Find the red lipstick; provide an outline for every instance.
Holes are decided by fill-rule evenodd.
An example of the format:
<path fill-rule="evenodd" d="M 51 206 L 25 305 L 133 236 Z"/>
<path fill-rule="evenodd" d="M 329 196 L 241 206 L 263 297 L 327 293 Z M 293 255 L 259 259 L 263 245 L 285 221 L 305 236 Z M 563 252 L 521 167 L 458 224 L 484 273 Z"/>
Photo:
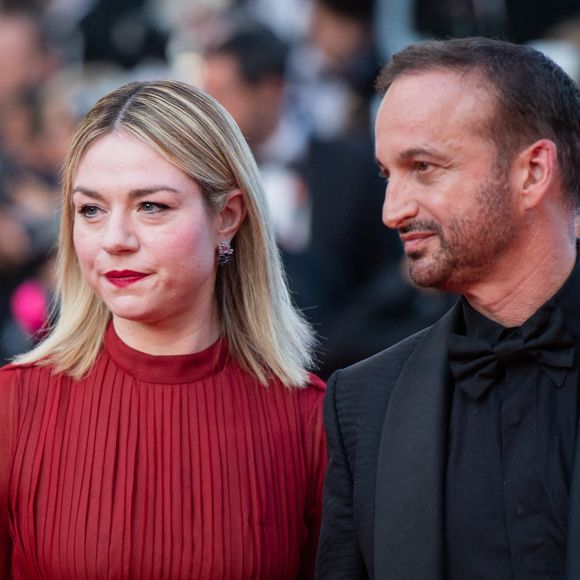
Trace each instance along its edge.
<path fill-rule="evenodd" d="M 115 286 L 120 287 L 126 287 L 140 281 L 148 275 L 144 273 L 130 270 L 123 270 L 119 271 L 110 271 L 105 274 L 105 276 L 109 282 Z"/>

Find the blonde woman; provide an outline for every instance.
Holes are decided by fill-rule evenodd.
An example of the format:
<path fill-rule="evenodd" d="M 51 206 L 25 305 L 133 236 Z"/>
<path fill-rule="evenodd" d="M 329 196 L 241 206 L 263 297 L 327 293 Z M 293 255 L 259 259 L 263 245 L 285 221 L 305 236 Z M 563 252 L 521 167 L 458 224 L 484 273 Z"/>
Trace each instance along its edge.
<path fill-rule="evenodd" d="M 200 91 L 176 81 L 129 83 L 101 99 L 80 124 L 64 166 L 61 234 L 58 259 L 59 299 L 58 320 L 43 344 L 0 371 L 0 573 L 15 579 L 112 578 L 283 579 L 312 577 L 319 528 L 325 453 L 322 419 L 323 383 L 305 370 L 311 366 L 312 331 L 291 304 L 269 222 L 255 163 L 238 128 L 220 105 Z"/>

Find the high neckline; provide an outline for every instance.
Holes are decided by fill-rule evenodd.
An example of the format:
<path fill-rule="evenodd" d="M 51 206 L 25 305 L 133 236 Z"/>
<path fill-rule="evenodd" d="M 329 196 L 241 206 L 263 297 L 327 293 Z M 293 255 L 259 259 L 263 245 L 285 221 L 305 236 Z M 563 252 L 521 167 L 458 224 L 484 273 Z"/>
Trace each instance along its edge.
<path fill-rule="evenodd" d="M 199 352 L 180 355 L 153 355 L 139 351 L 129 346 L 119 338 L 111 321 L 107 327 L 104 340 L 105 349 L 116 364 L 132 376 L 144 382 L 165 384 L 191 383 L 201 380 L 217 373 L 225 366 L 229 355 L 227 340 L 222 336 L 214 344 Z"/>

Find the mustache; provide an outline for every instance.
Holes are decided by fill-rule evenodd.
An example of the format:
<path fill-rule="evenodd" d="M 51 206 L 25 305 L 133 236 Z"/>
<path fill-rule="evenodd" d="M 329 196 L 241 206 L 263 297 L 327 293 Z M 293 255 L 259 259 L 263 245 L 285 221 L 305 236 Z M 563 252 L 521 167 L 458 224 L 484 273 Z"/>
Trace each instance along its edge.
<path fill-rule="evenodd" d="M 419 231 L 424 232 L 428 232 L 441 235 L 442 231 L 441 225 L 434 221 L 421 221 L 417 220 L 409 223 L 399 228 L 398 229 L 399 234 L 406 234 L 412 232 Z"/>

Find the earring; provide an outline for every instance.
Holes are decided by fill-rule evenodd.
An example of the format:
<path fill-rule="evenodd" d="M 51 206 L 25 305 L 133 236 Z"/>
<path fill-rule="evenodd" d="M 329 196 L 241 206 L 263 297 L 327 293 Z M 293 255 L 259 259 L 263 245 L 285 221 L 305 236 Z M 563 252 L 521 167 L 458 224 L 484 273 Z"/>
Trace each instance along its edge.
<path fill-rule="evenodd" d="M 217 247 L 218 253 L 218 265 L 223 266 L 228 263 L 232 261 L 234 252 L 234 250 L 229 241 L 223 240 L 218 243 Z"/>

